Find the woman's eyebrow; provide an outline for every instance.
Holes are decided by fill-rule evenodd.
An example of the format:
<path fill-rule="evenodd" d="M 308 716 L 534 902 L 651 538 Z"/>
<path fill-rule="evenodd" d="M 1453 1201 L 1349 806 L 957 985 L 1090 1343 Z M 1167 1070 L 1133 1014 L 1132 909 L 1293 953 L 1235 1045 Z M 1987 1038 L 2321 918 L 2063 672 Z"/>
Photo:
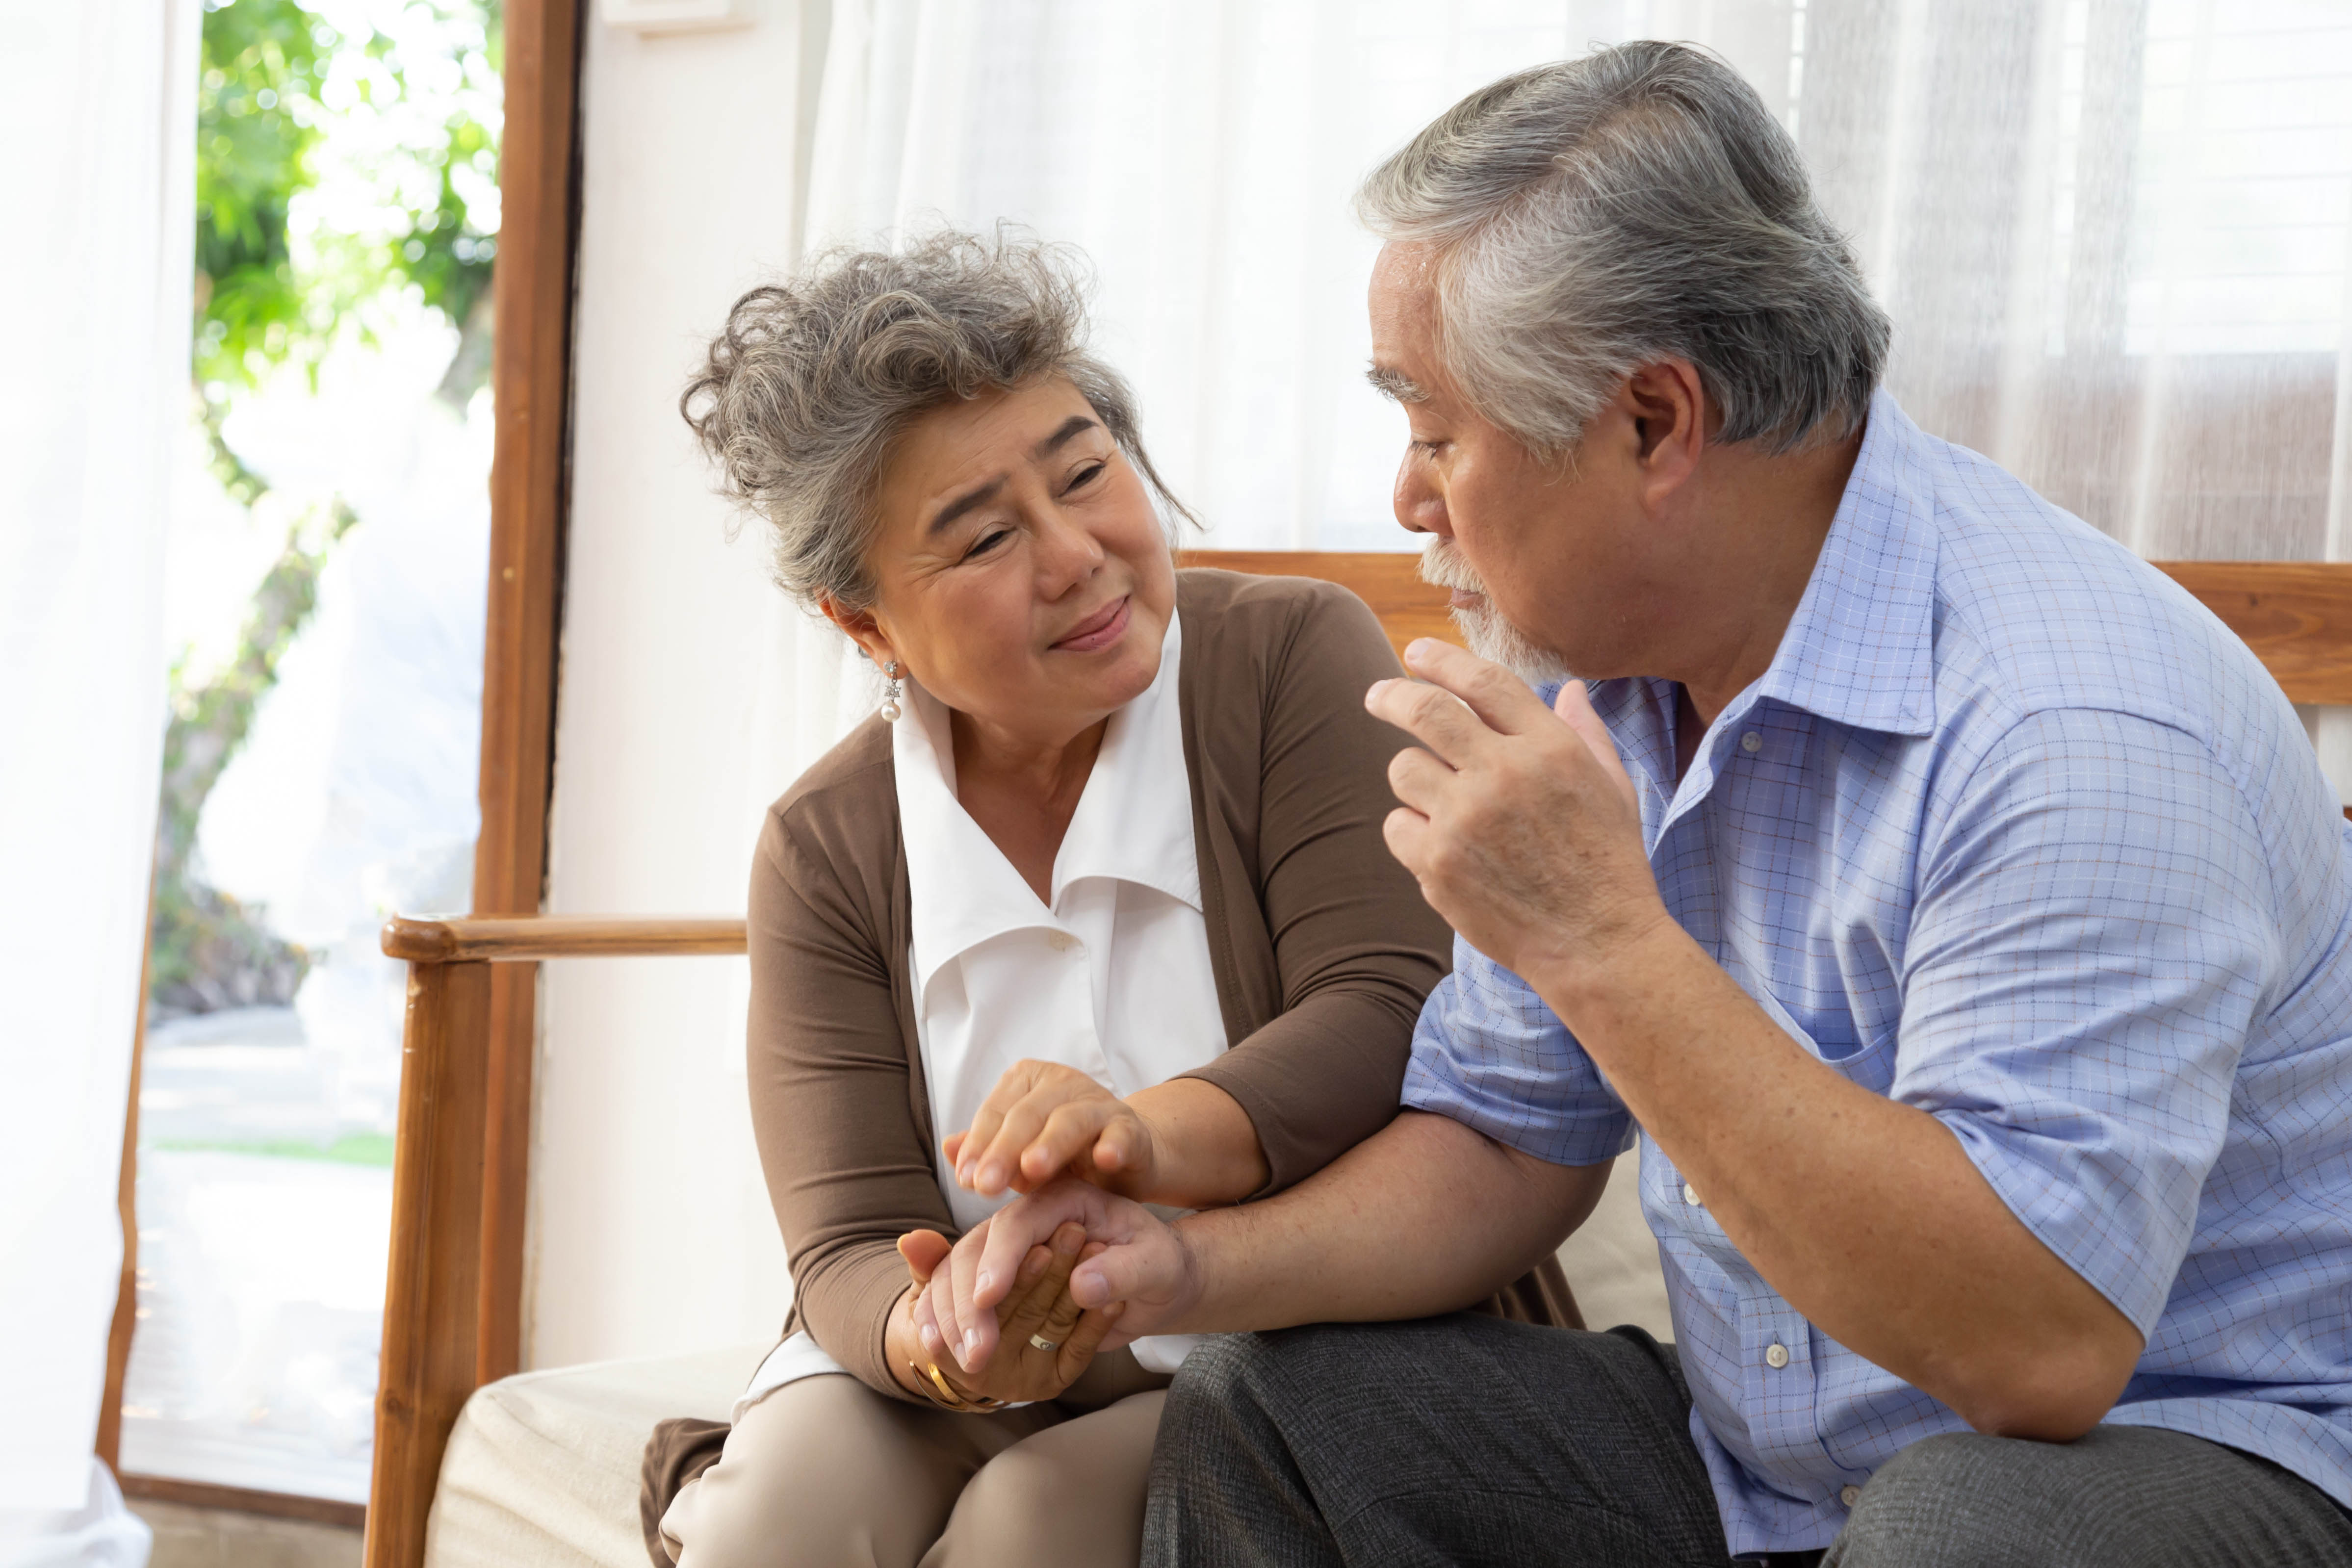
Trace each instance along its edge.
<path fill-rule="evenodd" d="M 926 536 L 935 535 L 966 513 L 993 498 L 1003 486 L 1004 477 L 1001 476 L 966 493 L 945 505 L 931 519 L 925 528 Z"/>
<path fill-rule="evenodd" d="M 926 527 L 926 535 L 935 534 L 966 513 L 993 498 L 1005 483 L 1002 475 L 947 503 Z M 1098 428 L 1098 422 L 1087 416 L 1074 415 L 1033 448 L 1033 457 L 1042 458 L 1048 455 L 1085 431 Z"/>
<path fill-rule="evenodd" d="M 1087 416 L 1074 415 L 1033 449 L 1033 457 L 1042 458 L 1048 455 L 1085 431 L 1097 427 L 1097 421 Z"/>

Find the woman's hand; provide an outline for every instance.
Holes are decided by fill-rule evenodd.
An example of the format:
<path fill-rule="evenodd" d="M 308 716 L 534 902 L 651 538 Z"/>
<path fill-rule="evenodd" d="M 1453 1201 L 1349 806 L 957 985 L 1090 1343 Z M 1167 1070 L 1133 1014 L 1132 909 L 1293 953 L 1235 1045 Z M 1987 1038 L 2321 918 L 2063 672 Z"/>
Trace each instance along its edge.
<path fill-rule="evenodd" d="M 984 1196 L 1032 1191 L 1066 1174 L 1129 1197 L 1145 1196 L 1154 1189 L 1163 1138 L 1148 1115 L 1080 1071 L 1059 1063 L 1023 1060 L 1006 1071 L 976 1114 L 971 1128 L 944 1139 L 943 1148 L 961 1186 Z"/>
<path fill-rule="evenodd" d="M 913 1283 L 895 1312 L 906 1314 L 910 1341 L 921 1346 L 913 1373 L 919 1381 L 915 1391 L 936 1400 L 938 1391 L 919 1385 L 936 1368 L 957 1398 L 1027 1402 L 1055 1398 L 1082 1375 L 1125 1310 L 1118 1304 L 1083 1312 L 1066 1289 L 1071 1272 L 1079 1262 L 1102 1251 L 1102 1246 L 1087 1244 L 1083 1228 L 1073 1223 L 1057 1228 L 1045 1242 L 1029 1248 L 1018 1269 L 1013 1287 L 994 1313 L 999 1342 L 1004 1349 L 982 1373 L 967 1373 L 947 1353 L 946 1343 L 919 1309 L 933 1277 L 951 1254 L 950 1244 L 936 1231 L 918 1230 L 900 1238 L 899 1249 L 908 1264 Z"/>

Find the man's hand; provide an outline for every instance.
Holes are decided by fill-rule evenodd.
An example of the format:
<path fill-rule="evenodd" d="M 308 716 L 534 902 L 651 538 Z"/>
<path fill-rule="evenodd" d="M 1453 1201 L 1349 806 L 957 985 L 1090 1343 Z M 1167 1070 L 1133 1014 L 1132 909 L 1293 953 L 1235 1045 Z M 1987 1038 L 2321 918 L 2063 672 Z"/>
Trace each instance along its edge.
<path fill-rule="evenodd" d="M 1573 989 L 1578 977 L 1609 962 L 1612 954 L 1670 920 L 1646 861 L 1634 789 L 1580 682 L 1570 680 L 1550 710 L 1511 672 L 1442 642 L 1423 638 L 1407 647 L 1404 662 L 1429 685 L 1391 679 L 1372 685 L 1365 701 L 1371 714 L 1410 732 L 1428 748 L 1402 750 L 1390 766 L 1390 781 L 1402 805 L 1387 819 L 1384 836 L 1392 852 L 1416 877 L 1426 900 L 1476 949 L 1530 982 L 1547 975 Z"/>
<path fill-rule="evenodd" d="M 1022 1285 L 1021 1268 L 1042 1240 L 1082 1228 L 1087 1247 L 1069 1277 L 1068 1295 L 1089 1314 L 1116 1312 L 1117 1328 L 1102 1344 L 1110 1349 L 1160 1330 L 1197 1300 L 1201 1287 L 1196 1263 L 1178 1231 L 1142 1206 L 1067 1177 L 1017 1200 L 965 1235 L 941 1266 L 930 1270 L 927 1287 L 913 1306 L 915 1325 L 925 1344 L 950 1354 L 969 1375 L 982 1375 L 998 1349 L 1000 1305 Z"/>
<path fill-rule="evenodd" d="M 964 1132 L 949 1135 L 942 1147 L 962 1186 L 991 1197 L 1009 1188 L 1027 1194 L 1064 1173 L 1116 1191 L 1133 1193 L 1151 1191 L 1160 1141 L 1149 1118 L 1082 1071 L 1059 1063 L 1024 1060 L 1007 1070 Z"/>

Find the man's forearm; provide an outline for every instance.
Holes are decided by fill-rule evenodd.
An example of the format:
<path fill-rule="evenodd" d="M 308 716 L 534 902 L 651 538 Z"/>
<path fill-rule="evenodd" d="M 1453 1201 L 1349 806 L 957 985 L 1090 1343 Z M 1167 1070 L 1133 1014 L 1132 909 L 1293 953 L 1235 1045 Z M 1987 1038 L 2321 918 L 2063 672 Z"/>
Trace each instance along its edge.
<path fill-rule="evenodd" d="M 1533 979 L 1742 1254 L 1799 1311 L 1827 1335 L 1951 1406 L 1981 1429 L 2063 1440 L 2088 1428 L 2117 1396 L 2140 1348 L 2137 1332 L 2116 1309 L 2044 1246 L 2014 1217 L 1940 1121 L 1853 1084 L 1805 1051 L 1679 929 L 1666 929 L 1617 963 L 1570 986 Z"/>
<path fill-rule="evenodd" d="M 1199 1272 L 1201 1293 L 1189 1312 L 1154 1332 L 1230 1332 L 1276 1328 L 1319 1321 L 1388 1321 L 1421 1317 L 1469 1306 L 1526 1272 L 1591 1212 L 1606 1182 L 1610 1166 L 1559 1167 L 1518 1154 L 1446 1117 L 1410 1111 L 1316 1176 L 1267 1201 L 1190 1216 L 1177 1226 Z"/>

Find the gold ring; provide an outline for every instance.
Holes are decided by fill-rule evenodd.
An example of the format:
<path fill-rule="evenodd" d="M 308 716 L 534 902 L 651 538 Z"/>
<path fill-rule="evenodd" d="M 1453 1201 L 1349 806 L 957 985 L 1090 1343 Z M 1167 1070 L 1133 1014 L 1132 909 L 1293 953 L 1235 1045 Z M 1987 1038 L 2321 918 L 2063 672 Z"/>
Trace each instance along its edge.
<path fill-rule="evenodd" d="M 1029 1343 L 1037 1350 L 1049 1353 L 1059 1349 L 1059 1342 L 1048 1340 L 1040 1335 L 1033 1333 L 1029 1338 Z"/>

